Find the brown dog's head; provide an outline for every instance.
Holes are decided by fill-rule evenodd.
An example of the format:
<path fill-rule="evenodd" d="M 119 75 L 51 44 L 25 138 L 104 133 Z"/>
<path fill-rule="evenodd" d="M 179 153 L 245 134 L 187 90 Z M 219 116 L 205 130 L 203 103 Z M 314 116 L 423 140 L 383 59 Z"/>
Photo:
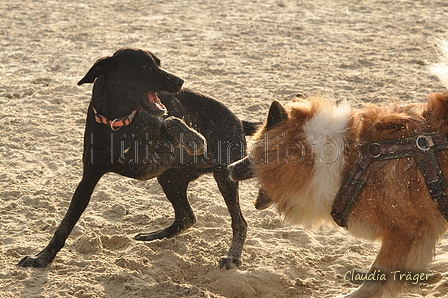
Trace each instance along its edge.
<path fill-rule="evenodd" d="M 143 110 L 154 116 L 160 116 L 166 113 L 166 108 L 160 101 L 157 95 L 158 92 L 174 93 L 179 91 L 182 86 L 184 81 L 176 76 L 165 71 L 160 68 L 160 60 L 153 54 L 147 51 L 137 49 L 126 48 L 118 50 L 113 56 L 100 58 L 77 84 L 80 85 L 86 83 L 95 83 L 94 87 L 93 98 L 99 108 L 104 110 L 119 111 L 138 109 Z"/>
<path fill-rule="evenodd" d="M 265 125 L 254 135 L 249 157 L 230 165 L 230 174 L 233 179 L 239 180 L 256 177 L 261 187 L 256 205 L 260 209 L 276 202 L 280 212 L 288 218 L 291 210 L 296 209 L 290 204 L 302 205 L 307 204 L 307 199 L 301 200 L 300 198 L 319 196 L 325 200 L 327 210 L 330 195 L 334 190 L 334 176 L 340 175 L 343 163 L 345 162 L 344 149 L 345 144 L 344 140 L 351 117 L 351 108 L 346 104 L 337 104 L 326 99 L 319 98 L 299 99 L 283 107 L 278 101 L 272 102 Z M 309 213 L 321 213 L 325 209 L 318 203 L 315 210 Z M 320 174 L 318 183 L 312 178 L 315 173 Z M 291 201 L 291 197 L 298 198 Z M 298 218 L 303 215 L 293 217 Z"/>
<path fill-rule="evenodd" d="M 274 101 L 271 105 L 268 115 L 267 120 L 262 128 L 260 128 L 254 137 L 254 142 L 260 141 L 261 136 L 265 135 L 278 124 L 282 122 L 287 119 L 287 115 L 286 111 L 282 105 L 278 101 Z M 243 159 L 233 163 L 229 165 L 230 176 L 233 180 L 238 181 L 250 179 L 256 176 L 254 170 L 254 159 L 252 156 L 248 156 Z M 274 202 L 265 190 L 260 189 L 258 196 L 255 202 L 254 202 L 256 209 L 261 210 L 265 209 L 271 206 Z"/>
<path fill-rule="evenodd" d="M 285 110 L 283 106 L 278 101 L 274 101 L 271 105 L 268 115 L 267 120 L 262 128 L 260 128 L 254 136 L 253 140 L 256 142 L 261 138 L 260 136 L 264 135 L 277 125 L 287 119 L 287 115 Z M 253 168 L 254 164 L 254 160 L 251 156 L 247 156 L 247 157 L 239 161 L 233 163 L 229 165 L 230 175 L 233 180 L 238 181 L 249 179 L 254 177 L 255 175 Z"/>

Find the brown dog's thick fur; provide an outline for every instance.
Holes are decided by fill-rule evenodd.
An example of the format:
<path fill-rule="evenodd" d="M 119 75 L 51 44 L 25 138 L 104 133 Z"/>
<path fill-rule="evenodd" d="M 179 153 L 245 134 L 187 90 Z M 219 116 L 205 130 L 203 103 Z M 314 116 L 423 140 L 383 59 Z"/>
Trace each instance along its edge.
<path fill-rule="evenodd" d="M 359 156 L 359 143 L 413 136 L 426 131 L 448 133 L 448 94 L 433 94 L 428 97 L 427 103 L 419 104 L 380 106 L 369 104 L 360 109 L 353 109 L 344 103 L 338 105 L 322 98 L 301 99 L 289 104 L 285 108 L 276 101 L 272 104 L 266 125 L 255 135 L 249 162 L 245 161 L 252 175 L 257 178 L 263 191 L 263 201 L 268 196 L 277 207 L 284 219 L 292 223 L 310 225 L 332 222 L 331 213 L 332 204 L 343 178 L 353 167 Z M 415 159 L 412 157 L 373 162 L 366 171 L 367 180 L 348 216 L 348 230 L 357 236 L 382 241 L 381 249 L 368 273 L 385 274 L 381 280 L 367 281 L 358 289 L 345 297 L 394 297 L 403 290 L 404 283 L 397 274 L 405 273 L 422 274 L 433 257 L 436 243 L 448 226 L 447 222 L 438 209 L 438 205 L 430 196 Z M 444 176 L 448 178 L 448 150 L 439 150 L 436 155 Z M 235 176 L 236 166 L 232 165 L 230 175 Z"/>

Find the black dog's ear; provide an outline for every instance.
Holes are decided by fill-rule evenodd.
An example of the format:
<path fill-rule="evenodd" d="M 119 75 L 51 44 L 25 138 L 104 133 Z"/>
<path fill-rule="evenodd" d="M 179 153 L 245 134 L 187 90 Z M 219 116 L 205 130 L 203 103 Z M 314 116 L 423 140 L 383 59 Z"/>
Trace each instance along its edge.
<path fill-rule="evenodd" d="M 115 57 L 104 57 L 95 62 L 95 63 L 87 73 L 87 74 L 76 84 L 81 85 L 85 83 L 93 83 L 97 77 L 98 77 L 105 74 L 114 68 L 117 67 L 118 63 Z"/>
<path fill-rule="evenodd" d="M 160 59 L 153 54 L 151 52 L 151 55 L 154 61 L 159 68 L 161 66 L 161 62 Z"/>
<path fill-rule="evenodd" d="M 287 115 L 286 111 L 279 101 L 275 100 L 274 100 L 271 105 L 269 111 L 266 124 L 264 129 L 269 129 L 276 125 L 277 124 L 287 119 Z"/>

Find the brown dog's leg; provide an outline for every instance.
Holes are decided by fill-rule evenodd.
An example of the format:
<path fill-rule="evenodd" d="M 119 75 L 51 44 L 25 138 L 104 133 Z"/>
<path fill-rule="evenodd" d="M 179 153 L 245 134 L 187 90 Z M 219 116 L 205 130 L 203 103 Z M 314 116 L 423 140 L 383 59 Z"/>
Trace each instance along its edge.
<path fill-rule="evenodd" d="M 195 130 L 186 125 L 184 121 L 176 117 L 171 116 L 164 120 L 164 125 L 170 135 L 177 141 L 179 146 L 183 147 L 189 155 L 200 155 L 205 153 L 207 148 L 206 143 L 206 139 L 199 133 Z"/>
<path fill-rule="evenodd" d="M 47 247 L 34 257 L 26 256 L 18 263 L 19 266 L 24 267 L 44 267 L 51 263 L 57 254 L 64 245 L 66 240 L 76 223 L 87 206 L 90 200 L 91 195 L 97 183 L 103 174 L 101 173 L 93 173 L 89 171 L 84 171 L 84 175 L 75 192 L 67 212 L 62 221 L 56 230 L 53 237 L 47 246 Z"/>
<path fill-rule="evenodd" d="M 388 235 L 383 238 L 381 249 L 368 274 L 374 274 L 374 280 L 364 282 L 361 287 L 349 294 L 336 297 L 339 298 L 345 297 L 354 298 L 367 298 L 396 297 L 403 289 L 405 285 L 410 286 L 415 285 L 418 277 L 419 282 L 424 281 L 427 276 L 424 271 L 432 258 L 437 237 L 432 236 L 431 232 L 421 230 L 419 231 L 397 231 Z M 410 233 L 415 232 L 415 234 Z"/>

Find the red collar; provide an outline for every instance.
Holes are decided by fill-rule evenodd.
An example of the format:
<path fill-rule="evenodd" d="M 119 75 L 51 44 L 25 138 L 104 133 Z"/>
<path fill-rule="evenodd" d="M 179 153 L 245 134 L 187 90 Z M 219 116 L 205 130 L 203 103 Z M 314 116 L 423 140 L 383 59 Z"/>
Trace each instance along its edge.
<path fill-rule="evenodd" d="M 111 130 L 116 131 L 120 129 L 121 127 L 129 125 L 133 120 L 137 112 L 137 110 L 132 111 L 130 115 L 121 118 L 117 118 L 113 120 L 109 120 L 104 116 L 98 113 L 96 109 L 92 106 L 92 107 L 95 117 L 96 122 L 108 125 L 111 129 Z"/>

